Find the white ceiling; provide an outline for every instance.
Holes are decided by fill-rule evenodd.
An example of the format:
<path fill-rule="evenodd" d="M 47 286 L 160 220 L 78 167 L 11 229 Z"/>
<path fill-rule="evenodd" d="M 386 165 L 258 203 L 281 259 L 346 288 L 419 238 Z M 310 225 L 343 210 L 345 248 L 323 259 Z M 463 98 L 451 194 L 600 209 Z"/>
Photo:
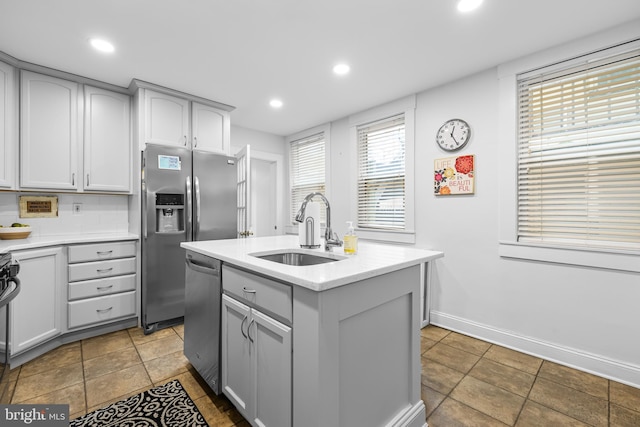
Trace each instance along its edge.
<path fill-rule="evenodd" d="M 0 50 L 21 60 L 126 87 L 136 78 L 234 106 L 232 124 L 279 135 L 288 135 L 491 67 L 506 61 L 640 18 L 640 0 L 485 0 L 480 10 L 464 15 L 456 11 L 456 0 L 72 0 L 0 0 Z M 93 51 L 86 40 L 97 35 L 115 43 L 116 53 L 106 55 Z M 335 76 L 330 69 L 340 60 L 351 64 L 351 74 L 341 77 Z M 282 99 L 284 106 L 276 111 L 267 104 L 273 96 Z"/>

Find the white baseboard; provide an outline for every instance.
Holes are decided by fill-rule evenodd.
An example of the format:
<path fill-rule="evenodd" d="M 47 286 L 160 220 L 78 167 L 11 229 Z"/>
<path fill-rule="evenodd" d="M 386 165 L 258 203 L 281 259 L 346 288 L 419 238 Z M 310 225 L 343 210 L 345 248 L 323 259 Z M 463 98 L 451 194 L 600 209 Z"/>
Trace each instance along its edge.
<path fill-rule="evenodd" d="M 431 311 L 429 319 L 431 324 L 467 335 L 521 352 L 599 376 L 638 388 L 640 388 L 640 365 L 634 365 L 613 360 L 604 357 L 517 334 L 513 332 L 499 329 L 462 318 L 437 311 Z"/>

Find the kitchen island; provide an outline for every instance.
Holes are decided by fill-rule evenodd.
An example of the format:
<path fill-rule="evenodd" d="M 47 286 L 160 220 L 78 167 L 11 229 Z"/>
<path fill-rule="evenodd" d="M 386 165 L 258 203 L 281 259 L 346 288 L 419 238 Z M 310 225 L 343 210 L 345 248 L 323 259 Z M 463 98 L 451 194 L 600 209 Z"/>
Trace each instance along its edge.
<path fill-rule="evenodd" d="M 221 389 L 252 425 L 317 427 L 338 426 L 426 426 L 425 406 L 421 399 L 420 322 L 421 266 L 443 256 L 442 252 L 422 250 L 411 247 L 360 242 L 357 255 L 346 256 L 340 247 L 333 251 L 299 249 L 297 236 L 276 236 L 272 237 L 181 243 L 186 250 L 218 260 L 222 263 Z M 311 265 L 289 265 L 269 260 L 284 252 L 334 258 L 329 262 Z M 185 335 L 189 326 L 185 319 Z"/>

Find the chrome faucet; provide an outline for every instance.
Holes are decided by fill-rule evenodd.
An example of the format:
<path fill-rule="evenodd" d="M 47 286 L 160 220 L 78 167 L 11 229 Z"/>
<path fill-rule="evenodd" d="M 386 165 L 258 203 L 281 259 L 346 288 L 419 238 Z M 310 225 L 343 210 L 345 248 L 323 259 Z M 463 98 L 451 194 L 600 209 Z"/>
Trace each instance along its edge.
<path fill-rule="evenodd" d="M 332 231 L 331 226 L 331 219 L 330 206 L 329 202 L 323 194 L 319 192 L 315 192 L 307 195 L 304 200 L 295 218 L 296 221 L 302 223 L 304 219 L 304 216 L 307 204 L 313 197 L 318 196 L 324 201 L 326 212 L 325 244 L 325 251 L 331 251 L 334 246 L 342 246 L 343 242 L 339 238 L 337 234 Z"/>

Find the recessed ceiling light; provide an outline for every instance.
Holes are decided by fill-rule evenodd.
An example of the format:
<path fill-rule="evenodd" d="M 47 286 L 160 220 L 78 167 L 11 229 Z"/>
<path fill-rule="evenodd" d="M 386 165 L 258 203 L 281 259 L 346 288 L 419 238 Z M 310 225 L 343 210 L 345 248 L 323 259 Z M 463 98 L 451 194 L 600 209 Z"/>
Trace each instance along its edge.
<path fill-rule="evenodd" d="M 102 52 L 109 53 L 113 52 L 115 49 L 113 45 L 109 42 L 105 40 L 101 39 L 94 38 L 90 39 L 90 44 L 97 50 Z"/>
<path fill-rule="evenodd" d="M 274 99 L 270 101 L 270 106 L 274 108 L 280 108 L 283 106 L 283 102 L 281 100 L 277 99 Z"/>
<path fill-rule="evenodd" d="M 477 8 L 482 4 L 483 0 L 460 0 L 457 5 L 457 7 L 458 11 L 463 12 L 468 12 L 473 10 Z"/>
<path fill-rule="evenodd" d="M 340 64 L 338 64 L 333 67 L 333 72 L 338 75 L 344 75 L 349 73 L 350 69 L 349 65 L 342 63 Z"/>

